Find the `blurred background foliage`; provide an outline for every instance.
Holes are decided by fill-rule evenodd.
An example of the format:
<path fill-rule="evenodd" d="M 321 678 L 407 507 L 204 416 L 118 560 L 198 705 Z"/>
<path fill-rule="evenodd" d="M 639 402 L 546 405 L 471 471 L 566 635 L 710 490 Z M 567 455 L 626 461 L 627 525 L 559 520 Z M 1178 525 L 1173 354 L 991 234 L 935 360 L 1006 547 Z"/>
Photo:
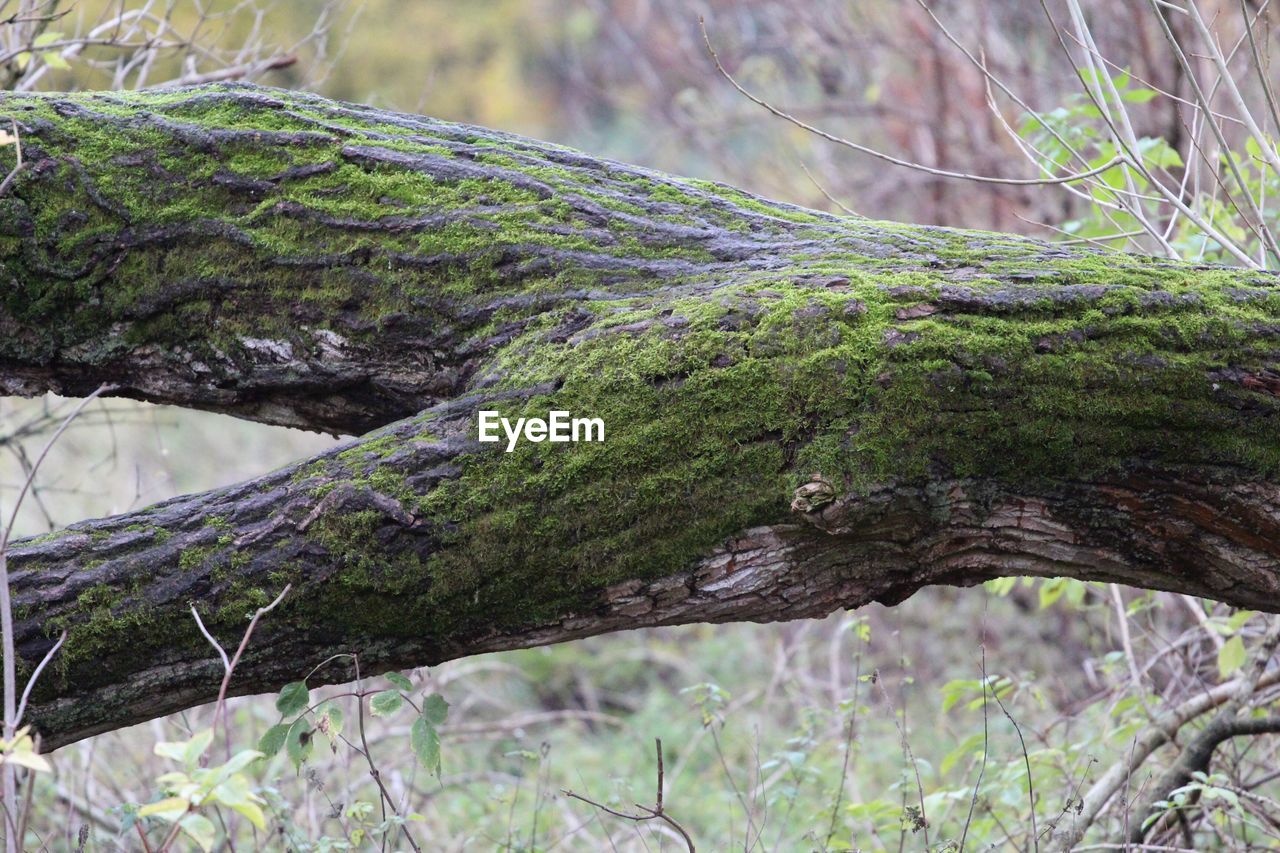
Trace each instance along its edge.
<path fill-rule="evenodd" d="M 770 0 L 573 0 L 350 0 L 295 0 L 273 4 L 225 0 L 160 4 L 125 0 L 124 7 L 162 10 L 174 42 L 194 38 L 205 52 L 226 59 L 255 44 L 261 54 L 297 56 L 297 63 L 261 76 L 259 82 L 517 132 L 663 170 L 733 183 L 760 194 L 821 208 L 832 207 L 801 166 L 835 197 L 868 216 L 1011 231 L 1028 230 L 1018 216 L 1061 222 L 1061 195 L 1023 188 L 976 186 L 900 170 L 846 152 L 768 117 L 718 78 L 698 30 L 701 15 L 726 65 L 747 85 L 833 133 L 939 168 L 1008 177 L 1033 175 L 986 108 L 986 83 L 913 0 L 774 2 Z M 960 40 L 984 53 L 993 71 L 1009 79 L 1031 103 L 1056 107 L 1078 84 L 1038 4 L 1000 0 L 944 0 L 931 6 Z M 1099 35 L 1110 55 L 1136 65 L 1136 76 L 1160 81 L 1169 71 L 1144 2 L 1125 2 Z M 117 79 L 112 47 L 89 47 L 77 58 L 102 62 L 98 69 L 83 61 L 45 74 L 33 87 L 48 89 L 133 87 L 138 67 Z M 118 14 L 121 0 L 83 0 L 61 5 L 71 12 L 49 28 L 64 33 L 85 31 Z M 176 50 L 149 63 L 149 86 L 180 75 L 184 61 Z M 1179 120 L 1153 109 L 1148 122 L 1156 128 Z M 313 38 L 318 20 L 324 22 L 324 37 Z"/>
<path fill-rule="evenodd" d="M 979 590 L 926 589 L 902 605 L 783 625 L 692 626 L 613 635 L 560 646 L 467 659 L 413 674 L 413 685 L 441 693 L 451 702 L 439 778 L 417 769 L 403 744 L 408 725 L 393 714 L 369 721 L 371 752 L 423 850 L 682 850 L 678 836 L 659 823 L 629 824 L 562 795 L 565 787 L 622 810 L 653 801 L 655 736 L 665 744 L 667 808 L 706 850 L 1038 849 L 1078 815 L 1082 793 L 1127 753 L 1153 717 L 1238 674 L 1263 629 L 1262 620 L 1183 597 L 1066 582 L 1006 581 Z M 989 111 L 987 81 L 913 0 L 706 0 L 402 0 L 251 2 L 84 0 L 61 3 L 43 44 L 6 48 L 11 87 L 41 89 L 130 87 L 246 68 L 260 82 L 504 129 L 806 205 L 916 222 L 1098 240 L 1108 233 L 1089 192 L 969 183 L 886 166 L 776 120 L 733 90 L 710 63 L 697 22 L 702 15 L 725 66 L 748 88 L 833 133 L 932 167 L 1014 179 L 1038 175 L 1002 122 L 1032 138 L 1043 129 L 1007 103 Z M 243 479 L 331 445 L 336 439 L 121 401 L 95 403 L 57 447 L 19 521 L 24 535 Z M 161 796 L 155 779 L 173 767 L 151 752 L 156 742 L 184 740 L 210 723 L 207 708 L 62 748 L 38 783 L 30 845 L 43 849 L 138 850 L 140 835 L 164 836 L 151 822 L 133 826 L 137 808 Z M 284 751 L 250 770 L 268 818 L 265 831 L 243 826 L 238 849 L 406 849 L 395 820 L 385 820 L 362 758 L 322 743 L 300 769 Z M 1011 0 L 938 0 L 930 5 L 954 35 L 1031 104 L 1102 157 L 1107 138 L 1079 98 L 1080 78 L 1040 4 Z M 1189 134 L 1186 73 L 1170 60 L 1157 17 L 1145 1 L 1083 3 L 1101 51 L 1146 88 L 1178 96 L 1132 99 L 1136 134 L 1180 152 Z M 1273 798 L 1275 743 L 1260 738 L 1223 747 L 1215 771 L 1180 796 L 1199 822 L 1173 831 L 1164 849 L 1270 846 L 1278 825 L 1255 798 Z M 0 399 L 0 502 L 12 499 L 35 450 L 66 403 Z M 137 50 L 93 43 L 69 53 L 63 42 L 135 11 L 163 22 L 147 32 L 176 46 L 137 62 Z M 232 702 L 236 747 L 251 747 L 279 718 L 269 696 Z M 1159 769 L 1145 764 L 1090 836 L 1109 842 L 1130 819 L 1126 804 Z M 1212 18 L 1240 15 L 1236 2 L 1200 2 Z M 1140 237 L 1103 241 L 1141 250 Z"/>

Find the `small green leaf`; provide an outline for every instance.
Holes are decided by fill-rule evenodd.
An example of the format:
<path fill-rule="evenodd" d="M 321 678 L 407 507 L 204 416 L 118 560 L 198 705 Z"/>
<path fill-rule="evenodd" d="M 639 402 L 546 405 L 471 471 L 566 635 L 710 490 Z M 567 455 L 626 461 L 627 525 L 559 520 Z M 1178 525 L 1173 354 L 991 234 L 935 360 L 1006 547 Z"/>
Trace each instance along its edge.
<path fill-rule="evenodd" d="M 1057 577 L 1043 581 L 1039 591 L 1039 605 L 1040 609 L 1046 609 L 1054 604 L 1062 595 L 1066 588 L 1066 578 Z"/>
<path fill-rule="evenodd" d="M 424 699 L 422 714 L 434 727 L 443 724 L 447 717 L 449 704 L 441 695 L 433 693 Z"/>
<path fill-rule="evenodd" d="M 285 743 L 286 752 L 297 768 L 304 762 L 310 755 L 313 748 L 312 729 L 305 718 L 301 717 L 290 726 L 286 736 Z"/>
<path fill-rule="evenodd" d="M 304 680 L 285 685 L 280 692 L 276 700 L 276 708 L 283 716 L 290 716 L 303 710 L 309 705 L 309 691 Z"/>
<path fill-rule="evenodd" d="M 156 784 L 161 790 L 172 791 L 177 795 L 182 789 L 197 783 L 193 783 L 192 779 L 188 774 L 178 771 L 161 774 L 155 779 Z"/>
<path fill-rule="evenodd" d="M 1001 597 L 1007 596 L 1011 592 L 1015 586 L 1017 579 L 1013 577 L 995 578 L 985 583 L 988 590 L 994 594 Z"/>
<path fill-rule="evenodd" d="M 186 746 L 186 742 L 158 742 L 153 746 L 153 751 L 156 755 L 176 761 L 181 761 L 184 755 Z"/>
<path fill-rule="evenodd" d="M 44 47 L 60 40 L 63 36 L 63 32 L 45 32 L 33 40 L 32 47 Z"/>
<path fill-rule="evenodd" d="M 373 695 L 370 700 L 370 709 L 375 716 L 390 716 L 400 709 L 403 703 L 403 698 L 398 690 L 386 690 Z"/>
<path fill-rule="evenodd" d="M 189 810 L 191 804 L 187 799 L 180 797 L 170 797 L 144 805 L 137 810 L 136 815 L 140 817 L 157 817 L 172 822 Z"/>
<path fill-rule="evenodd" d="M 389 672 L 384 675 L 385 679 L 400 690 L 407 692 L 413 692 L 413 686 L 410 680 L 404 675 L 398 672 Z"/>
<path fill-rule="evenodd" d="M 1213 787 L 1215 788 L 1205 789 L 1215 791 L 1216 797 L 1226 801 L 1234 807 L 1239 807 L 1239 798 L 1236 793 L 1228 789 Z"/>
<path fill-rule="evenodd" d="M 68 70 L 72 66 L 63 58 L 61 54 L 53 51 L 42 53 L 42 58 L 46 65 L 57 70 Z"/>
<path fill-rule="evenodd" d="M 215 780 L 221 781 L 237 774 L 259 758 L 263 757 L 263 753 L 258 750 L 241 750 L 226 762 L 216 768 L 209 768 L 212 770 L 216 769 Z"/>
<path fill-rule="evenodd" d="M 29 733 L 30 727 L 24 726 L 18 730 L 10 741 L 0 740 L 0 763 L 8 763 L 26 767 L 34 771 L 48 772 L 52 770 L 52 766 L 41 756 L 36 752 L 34 741 Z"/>
<path fill-rule="evenodd" d="M 343 714 L 340 708 L 331 702 L 327 702 L 316 709 L 315 718 L 316 730 L 325 735 L 329 742 L 331 749 L 336 753 L 343 725 Z"/>
<path fill-rule="evenodd" d="M 258 750 L 267 757 L 271 757 L 278 753 L 283 746 L 290 727 L 285 722 L 271 727 L 261 738 L 258 744 Z"/>
<path fill-rule="evenodd" d="M 216 840 L 216 830 L 213 823 L 207 818 L 199 814 L 189 813 L 179 821 L 179 827 L 206 853 L 211 850 Z"/>
<path fill-rule="evenodd" d="M 416 719 L 411 728 L 410 737 L 411 747 L 415 755 L 423 766 L 428 770 L 438 775 L 440 771 L 441 761 L 439 736 L 434 726 L 428 720 L 424 714 Z"/>
<path fill-rule="evenodd" d="M 941 690 L 943 697 L 941 709 L 944 714 L 964 699 L 967 693 L 976 687 L 982 687 L 982 682 L 970 680 L 953 680 L 946 683 Z"/>
<path fill-rule="evenodd" d="M 1252 617 L 1256 615 L 1256 611 L 1248 610 L 1239 610 L 1232 614 L 1227 621 L 1227 627 L 1230 633 L 1234 633 L 1242 628 Z"/>
<path fill-rule="evenodd" d="M 42 756 L 32 750 L 17 750 L 0 755 L 0 764 L 8 764 L 21 766 L 33 771 L 42 772 L 52 772 L 52 765 Z"/>
<path fill-rule="evenodd" d="M 213 730 L 203 730 L 187 741 L 169 742 L 159 742 L 154 745 L 153 752 L 158 756 L 181 762 L 189 768 L 195 767 L 203 753 L 207 750 L 213 739 Z"/>
<path fill-rule="evenodd" d="M 230 775 L 212 789 L 201 804 L 214 803 L 234 808 L 242 803 L 254 801 L 254 797 L 248 779 L 242 774 L 236 773 Z"/>
<path fill-rule="evenodd" d="M 939 767 L 939 772 L 946 775 L 959 761 L 982 755 L 983 749 L 983 734 L 979 732 L 970 735 L 958 746 L 945 756 Z"/>
<path fill-rule="evenodd" d="M 240 804 L 230 806 L 236 811 L 243 815 L 260 831 L 265 830 L 266 826 L 266 818 L 260 807 L 252 801 L 248 801 Z"/>
<path fill-rule="evenodd" d="M 1218 653 L 1218 666 L 1220 677 L 1225 679 L 1243 666 L 1246 660 L 1246 652 L 1242 636 L 1237 634 L 1226 641 Z"/>
<path fill-rule="evenodd" d="M 198 764 L 201 757 L 211 744 L 214 736 L 212 729 L 206 729 L 195 734 L 187 743 L 183 758 L 186 766 L 193 768 Z"/>
<path fill-rule="evenodd" d="M 1159 168 L 1180 168 L 1184 166 L 1184 162 L 1180 154 L 1162 139 L 1145 153 L 1146 158 Z"/>
<path fill-rule="evenodd" d="M 1157 91 L 1147 88 L 1139 88 L 1126 91 L 1121 93 L 1122 100 L 1132 103 L 1145 103 L 1153 99 L 1158 95 Z"/>

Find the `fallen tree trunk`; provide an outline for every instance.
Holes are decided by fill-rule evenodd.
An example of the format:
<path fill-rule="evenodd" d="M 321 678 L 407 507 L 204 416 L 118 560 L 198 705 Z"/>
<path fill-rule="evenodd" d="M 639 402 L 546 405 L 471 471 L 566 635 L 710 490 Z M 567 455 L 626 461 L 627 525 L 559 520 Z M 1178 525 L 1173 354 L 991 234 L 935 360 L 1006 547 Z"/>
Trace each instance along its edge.
<path fill-rule="evenodd" d="M 215 635 L 238 638 L 248 614 L 292 582 L 295 591 L 261 623 L 230 687 L 233 694 L 273 690 L 336 653 L 358 652 L 364 674 L 643 626 L 708 621 L 792 619 L 906 597 L 927 584 L 970 585 L 1004 575 L 1067 576 L 1190 593 L 1280 612 L 1279 292 L 1275 275 L 1057 247 L 1016 237 L 842 218 L 763 200 L 722 185 L 679 179 L 518 137 L 250 86 L 210 86 L 148 94 L 2 96 L 0 120 L 17 126 L 26 163 L 0 202 L 0 391 L 82 395 L 108 381 L 120 395 L 362 437 L 343 448 L 242 484 L 15 543 L 10 556 L 22 664 L 29 671 L 64 629 L 70 637 L 37 690 L 31 714 L 49 748 L 213 699 L 222 670 L 188 612 L 193 603 Z M 479 442 L 479 411 L 534 418 L 556 409 L 604 421 L 604 442 Z M 321 668 L 315 682 L 352 678 L 344 658 Z"/>

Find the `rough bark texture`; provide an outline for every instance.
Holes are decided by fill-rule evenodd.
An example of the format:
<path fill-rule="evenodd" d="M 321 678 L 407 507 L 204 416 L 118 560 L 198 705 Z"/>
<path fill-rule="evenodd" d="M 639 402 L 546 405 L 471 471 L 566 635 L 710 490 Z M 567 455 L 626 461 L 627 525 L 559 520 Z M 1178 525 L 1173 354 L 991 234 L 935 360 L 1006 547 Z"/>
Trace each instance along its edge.
<path fill-rule="evenodd" d="M 212 699 L 221 669 L 187 611 L 193 603 L 215 634 L 238 638 L 248 613 L 292 581 L 295 592 L 263 622 L 231 685 L 235 694 L 275 689 L 336 652 L 359 652 L 363 673 L 649 625 L 808 617 L 873 601 L 898 602 L 926 584 L 972 584 L 1003 575 L 1067 576 L 1175 590 L 1280 612 L 1279 292 L 1275 276 L 1063 248 L 1009 236 L 898 225 L 817 213 L 499 133 L 262 88 L 217 86 L 141 95 L 3 96 L 0 125 L 17 122 L 27 164 L 0 205 L 0 392 L 80 394 L 108 380 L 121 394 L 299 427 L 365 435 L 344 448 L 243 484 L 14 544 L 11 556 L 22 662 L 29 670 L 64 628 L 71 636 L 38 690 L 32 715 L 50 747 Z M 604 443 L 494 445 L 477 442 L 476 412 L 485 407 L 515 418 L 562 410 L 606 421 Z M 351 677 L 341 661 L 321 669 L 317 681 Z"/>

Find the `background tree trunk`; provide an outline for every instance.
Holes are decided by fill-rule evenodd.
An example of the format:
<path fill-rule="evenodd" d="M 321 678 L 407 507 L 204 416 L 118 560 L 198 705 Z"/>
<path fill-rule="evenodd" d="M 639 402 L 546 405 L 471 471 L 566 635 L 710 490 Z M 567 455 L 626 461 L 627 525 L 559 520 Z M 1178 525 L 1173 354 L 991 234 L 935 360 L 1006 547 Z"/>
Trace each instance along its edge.
<path fill-rule="evenodd" d="M 224 642 L 240 636 L 248 614 L 292 581 L 295 591 L 261 623 L 230 687 L 233 694 L 273 690 L 337 653 L 359 653 L 362 674 L 655 624 L 810 617 L 872 601 L 897 602 L 927 583 L 972 584 L 1003 575 L 1069 576 L 1185 592 L 1280 612 L 1279 292 L 1273 275 L 1064 248 L 1007 236 L 834 217 L 485 130 L 249 86 L 213 86 L 145 94 L 0 96 L 0 121 L 17 125 L 25 162 L 0 204 L 0 392 L 79 395 L 109 381 L 116 394 L 363 437 L 343 448 L 242 484 L 16 543 L 11 554 L 21 661 L 29 670 L 64 628 L 71 636 L 38 689 L 32 714 L 48 748 L 213 699 L 222 669 L 190 616 L 191 604 Z M 606 422 L 604 443 L 478 443 L 475 417 L 482 408 L 513 418 L 563 410 Z M 344 658 L 321 667 L 312 683 L 353 677 Z"/>

